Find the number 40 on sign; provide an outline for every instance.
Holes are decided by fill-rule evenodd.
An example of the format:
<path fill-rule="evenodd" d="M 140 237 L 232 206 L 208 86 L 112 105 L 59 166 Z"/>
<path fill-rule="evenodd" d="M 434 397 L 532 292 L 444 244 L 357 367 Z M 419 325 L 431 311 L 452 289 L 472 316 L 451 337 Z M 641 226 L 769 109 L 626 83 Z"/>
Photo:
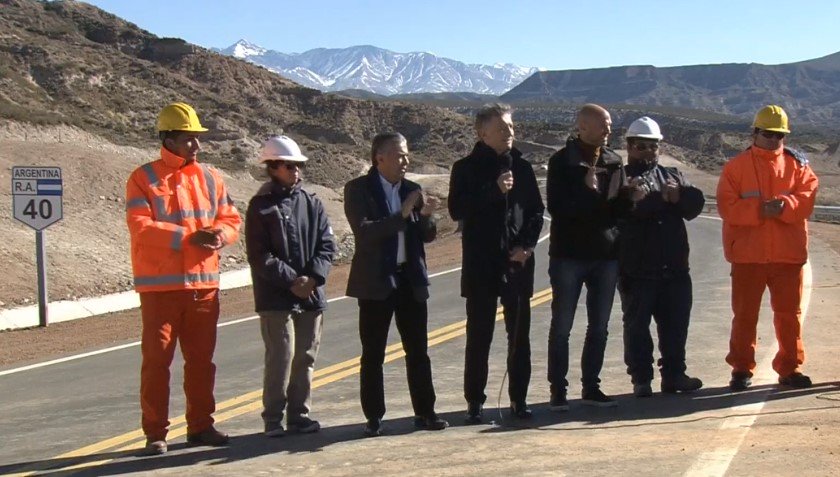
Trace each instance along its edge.
<path fill-rule="evenodd" d="M 12 174 L 12 186 L 14 218 L 36 230 L 42 230 L 63 218 L 62 204 L 63 188 L 61 169 L 57 167 L 13 167 Z"/>

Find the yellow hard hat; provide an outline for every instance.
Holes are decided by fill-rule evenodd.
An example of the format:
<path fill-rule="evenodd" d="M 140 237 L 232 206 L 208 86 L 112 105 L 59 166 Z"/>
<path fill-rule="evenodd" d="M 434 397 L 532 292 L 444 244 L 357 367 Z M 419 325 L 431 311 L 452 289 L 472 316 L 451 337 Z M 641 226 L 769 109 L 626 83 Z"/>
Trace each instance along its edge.
<path fill-rule="evenodd" d="M 196 112 L 190 105 L 182 102 L 176 102 L 170 104 L 163 108 L 158 117 L 157 124 L 157 132 L 170 131 L 204 132 L 209 131 L 201 125 Z"/>
<path fill-rule="evenodd" d="M 768 105 L 759 110 L 756 114 L 753 123 L 753 127 L 763 130 L 785 133 L 786 134 L 790 133 L 788 119 L 788 117 L 784 110 L 778 105 Z"/>

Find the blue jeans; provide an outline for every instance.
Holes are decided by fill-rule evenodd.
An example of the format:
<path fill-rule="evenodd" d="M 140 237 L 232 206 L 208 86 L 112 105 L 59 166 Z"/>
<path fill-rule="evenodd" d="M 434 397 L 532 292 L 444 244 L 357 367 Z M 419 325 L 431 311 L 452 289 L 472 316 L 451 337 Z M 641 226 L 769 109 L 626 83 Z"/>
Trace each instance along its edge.
<path fill-rule="evenodd" d="M 599 376 L 603 363 L 608 333 L 608 324 L 615 294 L 618 275 L 618 260 L 581 260 L 565 258 L 550 259 L 549 273 L 553 295 L 551 306 L 552 316 L 549 334 L 548 379 L 551 384 L 552 393 L 565 393 L 568 383 L 566 377 L 569 367 L 569 338 L 578 302 L 584 283 L 587 289 L 586 302 L 588 323 L 581 361 L 583 390 L 598 390 L 600 381 Z"/>

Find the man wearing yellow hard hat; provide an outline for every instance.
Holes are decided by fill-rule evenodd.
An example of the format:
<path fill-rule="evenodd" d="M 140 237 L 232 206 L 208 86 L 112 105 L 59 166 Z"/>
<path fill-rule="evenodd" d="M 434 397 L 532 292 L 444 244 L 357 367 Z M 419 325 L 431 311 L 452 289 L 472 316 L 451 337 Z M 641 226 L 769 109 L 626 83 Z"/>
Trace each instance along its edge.
<path fill-rule="evenodd" d="M 784 146 L 786 135 L 790 133 L 787 114 L 779 105 L 769 105 L 758 111 L 753 122 L 752 145 L 724 166 L 717 188 L 718 211 L 723 221 L 723 242 L 725 258 L 731 263 L 731 276 L 733 317 L 729 353 L 725 360 L 732 366 L 731 391 L 743 391 L 749 387 L 755 366 L 756 329 L 764 288 L 769 288 L 779 349 L 772 363 L 781 385 L 796 388 L 810 388 L 811 380 L 799 370 L 804 361 L 804 349 L 801 331 L 801 304 L 803 289 L 803 267 L 808 258 L 808 240 L 807 221 L 813 210 L 819 180 L 809 166 L 806 155 Z"/>
<path fill-rule="evenodd" d="M 144 453 L 151 455 L 166 453 L 167 444 L 170 368 L 177 341 L 180 345 L 185 362 L 184 381 L 188 445 L 226 445 L 229 437 L 213 428 L 215 366 L 212 360 L 216 341 L 216 327 L 219 316 L 219 249 L 237 241 L 241 219 L 227 191 L 221 175 L 216 169 L 199 163 L 200 135 L 208 130 L 202 126 L 194 109 L 185 103 L 176 102 L 164 107 L 158 116 L 157 129 L 162 143 L 160 158 L 135 169 L 126 184 L 126 216 L 131 239 L 131 252 L 135 289 L 140 295 L 143 328 L 141 343 L 142 358 L 141 389 L 142 428 L 147 440 Z"/>

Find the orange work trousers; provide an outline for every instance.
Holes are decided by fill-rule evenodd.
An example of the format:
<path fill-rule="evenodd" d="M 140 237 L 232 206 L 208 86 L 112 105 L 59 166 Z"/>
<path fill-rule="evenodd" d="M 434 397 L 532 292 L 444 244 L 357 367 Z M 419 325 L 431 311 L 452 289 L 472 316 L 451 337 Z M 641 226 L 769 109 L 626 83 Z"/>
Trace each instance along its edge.
<path fill-rule="evenodd" d="M 184 389 L 186 400 L 187 433 L 196 433 L 205 430 L 213 424 L 212 414 L 215 410 L 214 387 L 216 368 L 212 360 L 216 343 L 218 321 L 220 312 L 218 289 L 141 292 L 142 338 L 141 344 L 142 358 L 140 394 L 142 415 L 142 429 L 147 437 L 154 440 L 165 439 L 169 424 L 170 367 L 174 357 L 176 342 L 179 342 L 184 362 Z"/>
<path fill-rule="evenodd" d="M 801 304 L 803 289 L 803 265 L 782 263 L 756 264 L 742 264 L 734 263 L 731 268 L 732 308 L 734 314 L 730 342 L 730 351 L 725 360 L 732 366 L 734 372 L 752 372 L 756 366 L 755 355 L 757 327 L 760 307 L 765 288 L 769 288 L 776 337 L 779 349 L 772 363 L 773 369 L 781 376 L 786 376 L 798 370 L 804 361 L 804 348 L 801 333 Z"/>

